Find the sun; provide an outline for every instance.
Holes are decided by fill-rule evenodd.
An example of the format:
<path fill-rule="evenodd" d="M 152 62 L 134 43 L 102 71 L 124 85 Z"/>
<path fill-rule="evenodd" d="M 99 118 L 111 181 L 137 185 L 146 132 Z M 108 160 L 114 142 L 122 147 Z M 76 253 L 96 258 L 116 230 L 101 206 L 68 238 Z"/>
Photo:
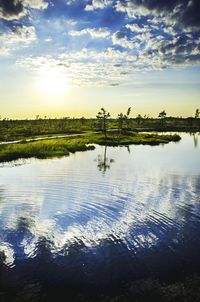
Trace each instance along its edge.
<path fill-rule="evenodd" d="M 61 70 L 58 68 L 46 68 L 48 69 L 41 70 L 38 83 L 39 89 L 42 94 L 51 97 L 61 96 L 65 94 L 67 91 L 69 87 L 69 83 L 67 75 Z"/>

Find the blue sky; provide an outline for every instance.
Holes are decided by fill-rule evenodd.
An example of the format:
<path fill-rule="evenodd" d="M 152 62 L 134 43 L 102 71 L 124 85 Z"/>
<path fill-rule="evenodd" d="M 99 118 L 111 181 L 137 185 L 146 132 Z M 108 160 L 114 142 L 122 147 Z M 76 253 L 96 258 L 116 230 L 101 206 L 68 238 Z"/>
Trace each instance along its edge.
<path fill-rule="evenodd" d="M 100 107 L 104 106 L 114 115 L 130 106 L 134 108 L 134 114 L 148 114 L 155 116 L 164 108 L 169 115 L 187 116 L 193 115 L 196 108 L 200 107 L 200 5 L 199 0 L 131 0 L 60 0 L 56 1 L 38 0 L 0 0 L 0 88 L 1 116 L 13 118 L 32 117 L 38 114 L 52 116 L 94 116 Z"/>

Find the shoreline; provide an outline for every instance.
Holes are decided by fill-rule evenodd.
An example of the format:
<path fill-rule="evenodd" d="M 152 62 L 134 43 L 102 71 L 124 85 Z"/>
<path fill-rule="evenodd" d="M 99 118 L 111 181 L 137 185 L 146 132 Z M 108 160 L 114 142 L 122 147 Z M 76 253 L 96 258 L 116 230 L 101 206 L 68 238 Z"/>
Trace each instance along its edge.
<path fill-rule="evenodd" d="M 149 133 L 131 132 L 127 132 L 122 135 L 117 134 L 114 132 L 109 132 L 108 136 L 105 139 L 105 136 L 99 133 L 72 135 L 70 136 L 47 138 L 25 141 L 21 141 L 13 143 L 1 144 L 0 147 L 0 162 L 8 162 L 19 159 L 25 159 L 34 157 L 41 159 L 57 157 L 68 156 L 72 153 L 80 151 L 84 151 L 96 149 L 95 148 L 94 144 L 109 146 L 121 146 L 134 144 L 137 145 L 149 145 L 153 146 L 161 144 L 166 144 L 170 142 L 177 142 L 181 140 L 181 137 L 177 134 L 165 134 Z"/>

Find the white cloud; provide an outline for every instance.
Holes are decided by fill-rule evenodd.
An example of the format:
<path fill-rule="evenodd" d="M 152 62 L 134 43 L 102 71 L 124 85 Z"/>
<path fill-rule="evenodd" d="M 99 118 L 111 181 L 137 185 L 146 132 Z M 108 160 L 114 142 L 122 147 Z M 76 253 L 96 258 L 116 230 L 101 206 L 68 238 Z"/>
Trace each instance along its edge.
<path fill-rule="evenodd" d="M 173 27 L 171 26 L 166 26 L 163 28 L 163 32 L 165 33 L 173 36 L 177 34 L 177 33 Z"/>
<path fill-rule="evenodd" d="M 26 69 L 39 75 L 42 71 L 44 67 L 53 68 L 60 68 L 66 75 L 72 85 L 81 86 L 110 86 L 117 85 L 122 82 L 128 74 L 133 72 L 131 65 L 135 60 L 136 58 L 132 56 L 126 51 L 120 51 L 109 48 L 104 51 L 100 52 L 86 49 L 82 49 L 81 51 L 63 53 L 55 58 L 51 56 L 31 57 L 20 59 L 17 62 L 17 64 Z"/>
<path fill-rule="evenodd" d="M 0 46 L 0 56 L 7 56 L 9 53 L 9 48 Z"/>
<path fill-rule="evenodd" d="M 36 35 L 35 28 L 32 26 L 16 26 L 13 31 L 4 32 L 0 37 L 0 42 L 2 42 L 6 44 L 7 45 L 11 44 L 16 43 L 22 42 L 26 44 L 31 42 L 35 41 L 37 37 Z"/>
<path fill-rule="evenodd" d="M 86 11 L 90 11 L 98 9 L 103 9 L 111 4 L 113 2 L 110 0 L 92 0 L 92 4 L 90 4 L 86 5 L 85 9 Z"/>
<path fill-rule="evenodd" d="M 108 36 L 109 36 L 110 32 L 107 28 L 86 28 L 88 29 L 84 29 L 79 31 L 75 31 L 73 30 L 69 32 L 69 35 L 74 36 L 81 36 L 87 34 L 89 34 L 91 37 L 96 38 L 104 38 Z"/>
<path fill-rule="evenodd" d="M 0 37 L 0 55 L 2 56 L 9 55 L 12 51 L 17 49 L 20 48 L 25 47 L 37 40 L 35 29 L 33 26 L 17 26 L 12 31 L 10 30 L 1 34 Z"/>
<path fill-rule="evenodd" d="M 35 9 L 46 9 L 48 6 L 48 2 L 47 2 L 43 0 L 23 0 L 23 3 L 24 7 L 29 7 Z"/>
<path fill-rule="evenodd" d="M 86 29 L 78 31 L 74 30 L 70 31 L 69 32 L 68 34 L 72 36 L 81 36 L 88 33 Z"/>
<path fill-rule="evenodd" d="M 43 41 L 48 42 L 52 42 L 54 40 L 50 37 L 47 38 Z"/>
<path fill-rule="evenodd" d="M 78 22 L 76 20 L 72 19 L 67 19 L 66 18 L 65 23 L 70 26 L 75 26 Z"/>
<path fill-rule="evenodd" d="M 56 59 L 50 56 L 42 57 L 34 57 L 24 58 L 17 61 L 17 64 L 26 69 L 39 75 L 42 72 L 43 68 L 60 68 L 62 72 L 66 74 L 66 78 L 68 78 L 71 85 L 88 87 L 114 86 L 121 85 L 130 81 L 131 77 L 130 76 L 140 71 L 146 71 L 156 69 L 162 69 L 158 63 L 154 62 L 149 58 L 148 59 L 144 56 L 138 56 L 130 55 L 128 51 L 121 51 L 109 48 L 107 50 L 100 52 L 83 49 L 81 51 L 73 52 L 68 52 L 60 54 Z"/>
<path fill-rule="evenodd" d="M 147 16 L 149 14 L 149 10 L 142 6 L 139 6 L 130 1 L 126 2 L 117 1 L 115 7 L 116 11 L 121 12 L 123 12 L 127 14 L 129 18 L 135 18 L 137 16 Z"/>
<path fill-rule="evenodd" d="M 122 31 L 118 31 L 116 32 L 112 35 L 112 39 L 113 45 L 119 45 L 124 48 L 135 49 L 136 49 L 140 46 L 139 45 L 136 39 L 129 40 L 125 34 L 126 33 L 120 32 Z"/>
<path fill-rule="evenodd" d="M 148 31 L 147 27 L 141 27 L 136 23 L 134 24 L 127 24 L 126 27 L 127 28 L 131 30 L 133 32 L 138 33 L 142 33 Z"/>
<path fill-rule="evenodd" d="M 67 0 L 64 2 L 68 5 L 72 5 L 78 1 L 76 0 Z"/>

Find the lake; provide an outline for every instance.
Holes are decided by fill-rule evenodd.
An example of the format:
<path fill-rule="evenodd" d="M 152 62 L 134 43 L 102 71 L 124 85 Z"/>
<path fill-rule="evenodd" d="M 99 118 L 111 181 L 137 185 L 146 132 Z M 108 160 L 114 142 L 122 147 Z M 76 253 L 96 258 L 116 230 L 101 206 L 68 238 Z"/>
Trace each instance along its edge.
<path fill-rule="evenodd" d="M 0 298 L 10 300 L 17 297 L 18 301 L 38 301 L 46 295 L 49 289 L 55 288 L 76 289 L 98 290 L 119 287 L 127 282 L 148 278 L 154 278 L 166 282 L 178 279 L 191 274 L 200 274 L 200 160 L 200 135 L 181 133 L 182 140 L 177 143 L 155 146 L 134 145 L 125 147 L 112 147 L 96 146 L 95 151 L 79 152 L 66 157 L 45 160 L 31 159 L 1 164 L 0 171 Z"/>

